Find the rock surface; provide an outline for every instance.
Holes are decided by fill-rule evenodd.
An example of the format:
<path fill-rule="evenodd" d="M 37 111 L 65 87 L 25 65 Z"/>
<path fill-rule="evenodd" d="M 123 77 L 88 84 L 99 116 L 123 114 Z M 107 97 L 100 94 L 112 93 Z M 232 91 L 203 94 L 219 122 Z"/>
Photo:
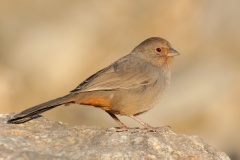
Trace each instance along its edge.
<path fill-rule="evenodd" d="M 167 127 L 159 129 L 155 132 L 151 132 L 141 129 L 134 129 L 129 131 L 117 132 L 114 128 L 108 129 L 103 129 L 95 127 L 77 126 L 70 125 L 59 122 L 50 121 L 42 117 L 23 124 L 7 124 L 5 121 L 10 118 L 13 114 L 0 114 L 0 159 L 27 159 L 37 159 L 41 160 L 48 159 L 117 159 L 161 159 L 176 160 L 180 159 L 195 160 L 229 160 L 229 157 L 224 153 L 219 151 L 207 144 L 197 136 L 193 136 L 176 133 L 171 129 Z"/>

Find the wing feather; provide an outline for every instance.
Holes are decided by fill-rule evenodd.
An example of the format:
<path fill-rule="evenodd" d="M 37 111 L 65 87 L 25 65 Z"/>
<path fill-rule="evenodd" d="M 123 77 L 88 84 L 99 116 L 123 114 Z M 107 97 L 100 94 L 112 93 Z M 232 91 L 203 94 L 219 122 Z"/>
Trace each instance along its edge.
<path fill-rule="evenodd" d="M 156 82 L 157 78 L 158 77 L 153 75 L 151 70 L 155 69 L 155 66 L 145 67 L 150 65 L 144 65 L 144 63 L 148 63 L 139 58 L 135 57 L 131 55 L 127 55 L 109 66 L 99 71 L 88 78 L 73 90 L 70 92 L 85 92 L 101 90 L 110 90 L 127 89 L 131 89 L 136 88 Z"/>

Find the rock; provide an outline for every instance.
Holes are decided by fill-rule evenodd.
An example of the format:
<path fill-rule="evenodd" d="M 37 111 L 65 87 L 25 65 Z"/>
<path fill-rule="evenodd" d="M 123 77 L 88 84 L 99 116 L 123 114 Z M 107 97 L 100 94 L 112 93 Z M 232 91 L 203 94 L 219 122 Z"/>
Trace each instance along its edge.
<path fill-rule="evenodd" d="M 206 143 L 200 137 L 182 134 L 174 132 L 171 128 L 166 127 L 159 129 L 155 132 L 150 132 L 143 129 L 135 129 L 121 132 L 117 132 L 115 128 L 108 129 L 104 129 L 96 127 L 79 126 L 75 126 L 59 122 L 53 122 L 41 117 L 23 124 L 7 124 L 6 120 L 10 118 L 13 114 L 0 114 L 0 159 L 36 159 L 47 159 L 116 159 L 162 159 L 175 160 L 179 159 L 194 160 L 230 160 L 228 156 L 224 153 L 219 151 Z"/>

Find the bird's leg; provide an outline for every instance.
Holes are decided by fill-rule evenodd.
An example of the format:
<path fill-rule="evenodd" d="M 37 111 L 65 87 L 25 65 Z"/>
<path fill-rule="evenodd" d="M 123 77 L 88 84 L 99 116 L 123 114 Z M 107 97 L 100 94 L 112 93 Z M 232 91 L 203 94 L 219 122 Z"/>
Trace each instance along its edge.
<path fill-rule="evenodd" d="M 128 130 L 129 128 L 122 123 L 114 114 L 108 111 L 106 111 L 118 124 L 119 125 L 121 130 Z"/>
<path fill-rule="evenodd" d="M 129 117 L 130 117 L 141 124 L 142 125 L 148 130 L 153 131 L 155 131 L 155 128 L 151 127 L 151 126 L 144 122 L 140 119 L 137 117 L 133 115 L 129 115 Z"/>
<path fill-rule="evenodd" d="M 169 128 L 167 129 L 171 128 L 170 129 L 172 128 L 170 126 L 156 127 L 152 127 L 146 123 L 142 121 L 142 120 L 137 117 L 133 115 L 128 116 L 130 117 L 138 122 L 144 126 L 145 128 L 146 129 L 150 131 L 156 132 L 158 130 Z"/>

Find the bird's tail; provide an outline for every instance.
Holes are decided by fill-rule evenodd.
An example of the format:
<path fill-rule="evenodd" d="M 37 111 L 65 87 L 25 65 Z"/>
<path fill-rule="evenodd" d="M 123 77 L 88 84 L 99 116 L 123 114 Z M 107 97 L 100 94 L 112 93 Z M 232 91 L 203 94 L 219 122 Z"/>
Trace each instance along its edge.
<path fill-rule="evenodd" d="M 68 95 L 61 97 L 55 99 L 35 106 L 25 110 L 20 113 L 15 115 L 10 119 L 6 122 L 8 123 L 12 123 L 16 124 L 23 123 L 30 120 L 39 115 L 39 114 L 56 107 L 61 105 L 63 104 L 67 104 L 73 102 L 73 98 L 72 100 L 73 94 L 68 94 Z"/>

